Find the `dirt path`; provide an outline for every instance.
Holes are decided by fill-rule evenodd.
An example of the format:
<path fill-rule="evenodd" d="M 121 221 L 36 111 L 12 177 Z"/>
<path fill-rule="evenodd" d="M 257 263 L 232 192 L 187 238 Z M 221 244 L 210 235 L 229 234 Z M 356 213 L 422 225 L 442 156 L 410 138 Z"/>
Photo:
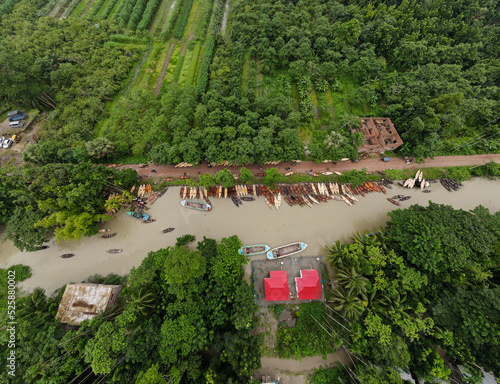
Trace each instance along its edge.
<path fill-rule="evenodd" d="M 90 2 L 80 16 L 81 17 L 83 18 L 90 9 L 94 3 L 95 1 L 96 0 L 91 0 Z"/>
<path fill-rule="evenodd" d="M 165 58 L 161 71 L 156 84 L 154 92 L 154 93 L 156 97 L 159 93 L 169 65 L 170 59 L 173 53 L 175 47 L 175 43 L 173 41 L 170 45 Z"/>
<path fill-rule="evenodd" d="M 425 163 L 421 164 L 415 163 L 407 164 L 402 158 L 393 158 L 388 162 L 383 162 L 377 158 L 362 160 L 356 163 L 350 161 L 340 162 L 334 164 L 330 162 L 317 164 L 313 162 L 300 162 L 293 166 L 291 162 L 286 162 L 275 165 L 265 165 L 261 167 L 263 171 L 267 168 L 278 168 L 279 172 L 284 173 L 288 171 L 284 168 L 290 168 L 297 173 L 310 171 L 311 169 L 315 172 L 330 171 L 344 172 L 352 169 L 361 170 L 365 168 L 370 171 L 393 169 L 418 169 L 430 167 L 444 167 L 455 166 L 478 165 L 485 164 L 491 161 L 500 162 L 500 154 L 486 154 L 484 155 L 456 156 L 443 156 L 432 159 L 426 159 Z M 172 165 L 151 165 L 145 168 L 141 168 L 137 165 L 123 165 L 122 168 L 131 168 L 136 170 L 141 175 L 151 175 L 151 170 L 154 169 L 157 177 L 177 177 L 186 173 L 192 176 L 205 173 L 214 174 L 220 170 L 227 168 L 234 174 L 239 173 L 240 166 L 224 166 L 208 167 L 204 164 L 194 167 L 180 168 L 176 168 Z M 257 164 L 244 166 L 256 175 L 260 170 Z"/>
<path fill-rule="evenodd" d="M 229 10 L 229 0 L 227 0 L 225 5 L 225 9 L 223 17 L 222 25 L 221 26 L 221 34 L 224 35 L 226 27 L 228 14 Z"/>

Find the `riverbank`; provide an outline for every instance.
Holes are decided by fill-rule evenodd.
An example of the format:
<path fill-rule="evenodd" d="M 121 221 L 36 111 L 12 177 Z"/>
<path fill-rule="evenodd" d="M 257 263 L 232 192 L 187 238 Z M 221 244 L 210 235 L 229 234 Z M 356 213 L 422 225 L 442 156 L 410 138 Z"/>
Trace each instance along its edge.
<path fill-rule="evenodd" d="M 155 203 L 148 212 L 158 221 L 146 225 L 127 215 L 123 209 L 116 215 L 116 219 L 105 224 L 118 235 L 112 238 L 103 240 L 99 235 L 75 241 L 56 243 L 53 239 L 47 244 L 51 248 L 31 253 L 18 251 L 9 240 L 0 245 L 0 264 L 2 268 L 17 264 L 29 265 L 33 272 L 32 277 L 21 284 L 20 288 L 29 291 L 41 286 L 50 295 L 64 284 L 81 281 L 94 274 L 106 275 L 110 273 L 128 274 L 131 268 L 140 264 L 150 251 L 174 245 L 177 237 L 187 234 L 195 235 L 198 241 L 205 236 L 218 240 L 236 234 L 244 244 L 254 244 L 265 243 L 272 247 L 300 240 L 309 245 L 301 255 L 308 256 L 325 255 L 324 246 L 332 244 L 337 240 L 347 241 L 354 232 L 369 230 L 384 225 L 388 219 L 387 212 L 397 208 L 385 199 L 400 193 L 412 196 L 411 200 L 401 203 L 401 209 L 414 204 L 427 205 L 429 200 L 439 203 L 452 205 L 456 208 L 471 209 L 481 204 L 494 212 L 500 211 L 500 181 L 476 178 L 463 183 L 463 188 L 456 192 L 449 193 L 439 184 L 432 184 L 433 193 L 425 194 L 418 190 L 408 190 L 396 185 L 385 195 L 381 193 L 372 193 L 359 198 L 359 202 L 351 207 L 340 201 L 331 201 L 317 205 L 312 208 L 283 205 L 278 211 L 269 209 L 262 197 L 253 202 L 245 202 L 239 209 L 228 199 L 212 199 L 213 210 L 207 213 L 183 208 L 180 203 L 178 187 L 171 187 L 166 194 Z M 117 254 L 107 254 L 106 249 L 119 248 L 124 252 Z M 61 259 L 60 254 L 75 253 L 75 258 Z M 161 230 L 173 226 L 175 231 L 164 235 Z"/>

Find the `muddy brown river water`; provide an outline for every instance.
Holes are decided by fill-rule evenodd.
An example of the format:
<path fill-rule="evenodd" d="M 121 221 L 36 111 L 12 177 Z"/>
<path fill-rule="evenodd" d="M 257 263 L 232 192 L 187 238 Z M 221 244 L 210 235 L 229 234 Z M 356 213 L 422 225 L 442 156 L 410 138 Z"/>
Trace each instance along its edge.
<path fill-rule="evenodd" d="M 178 187 L 173 187 L 147 211 L 158 221 L 150 224 L 143 224 L 138 220 L 126 215 L 125 210 L 120 211 L 113 220 L 104 225 L 117 235 L 110 239 L 103 239 L 98 235 L 83 238 L 79 241 L 62 242 L 58 244 L 52 239 L 48 249 L 31 253 L 18 251 L 9 240 L 0 244 L 0 267 L 5 268 L 16 263 L 32 266 L 32 277 L 20 284 L 21 289 L 30 291 L 37 287 L 44 288 L 49 295 L 64 284 L 81 281 L 94 274 L 106 275 L 110 273 L 127 274 L 132 267 L 139 265 L 148 252 L 175 244 L 176 238 L 185 234 L 193 234 L 199 241 L 205 236 L 218 240 L 236 234 L 247 245 L 263 243 L 273 247 L 298 241 L 306 242 L 309 246 L 300 256 L 325 255 L 324 247 L 338 240 L 347 241 L 353 232 L 373 229 L 383 225 L 388 221 L 387 212 L 397 208 L 385 199 L 397 194 L 411 195 L 411 199 L 401 203 L 401 209 L 416 204 L 427 205 L 429 200 L 468 210 L 481 204 L 494 213 L 500 211 L 500 180 L 474 179 L 463 183 L 463 188 L 456 192 L 448 192 L 439 184 L 431 184 L 432 193 L 426 195 L 419 190 L 408 190 L 396 185 L 385 195 L 381 193 L 371 193 L 364 197 L 358 197 L 359 202 L 351 207 L 340 201 L 331 201 L 312 207 L 290 207 L 284 201 L 279 210 L 270 210 L 262 197 L 252 202 L 245 202 L 239 209 L 228 199 L 212 199 L 213 209 L 210 213 L 187 209 L 181 206 Z M 120 254 L 107 254 L 106 250 L 115 248 L 124 249 Z M 75 257 L 68 259 L 59 258 L 64 253 L 74 253 Z M 163 235 L 162 230 L 169 227 L 176 227 L 173 232 Z"/>

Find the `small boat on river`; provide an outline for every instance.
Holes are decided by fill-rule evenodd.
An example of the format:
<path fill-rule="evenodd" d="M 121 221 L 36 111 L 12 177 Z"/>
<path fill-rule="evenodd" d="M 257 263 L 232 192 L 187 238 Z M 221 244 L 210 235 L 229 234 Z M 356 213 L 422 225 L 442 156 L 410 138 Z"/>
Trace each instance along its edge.
<path fill-rule="evenodd" d="M 240 199 L 244 201 L 253 201 L 256 199 L 252 197 L 243 196 L 245 197 L 241 197 Z"/>
<path fill-rule="evenodd" d="M 187 200 L 183 200 L 181 203 L 184 207 L 198 210 L 205 211 L 209 211 L 212 209 L 211 205 L 204 203 L 193 201 Z"/>
<path fill-rule="evenodd" d="M 393 199 L 389 198 L 387 198 L 387 200 L 394 204 L 399 206 L 400 204 L 399 202 Z"/>
<path fill-rule="evenodd" d="M 238 207 L 239 207 L 239 204 L 235 196 L 231 196 L 231 199 L 234 204 Z"/>
<path fill-rule="evenodd" d="M 122 249 L 109 249 L 111 250 L 107 250 L 106 252 L 112 254 L 121 253 L 122 251 Z"/>
<path fill-rule="evenodd" d="M 325 171 L 323 172 L 322 173 L 322 174 L 328 176 L 328 175 L 332 175 L 333 173 L 334 172 Z"/>
<path fill-rule="evenodd" d="M 248 246 L 244 246 L 238 250 L 239 254 L 242 255 L 251 256 L 261 254 L 266 252 L 272 249 L 268 246 L 263 244 L 260 244 L 256 245 Z"/>
<path fill-rule="evenodd" d="M 433 190 L 425 189 L 427 190 L 423 190 L 423 193 L 431 193 L 432 191 Z"/>
<path fill-rule="evenodd" d="M 109 232 L 111 230 L 109 229 L 105 228 L 103 229 L 99 229 L 99 233 Z"/>
<path fill-rule="evenodd" d="M 145 220 L 144 220 L 141 222 L 146 224 L 148 223 L 151 223 L 156 221 L 156 219 L 150 219 L 152 218 Z"/>
<path fill-rule="evenodd" d="M 173 231 L 175 228 L 171 227 L 171 228 L 164 229 L 162 232 L 164 233 L 168 233 Z"/>
<path fill-rule="evenodd" d="M 400 199 L 404 197 L 404 195 L 396 195 L 391 198 L 392 199 Z"/>
<path fill-rule="evenodd" d="M 75 256 L 75 254 L 65 254 L 61 255 L 61 258 L 70 258 Z"/>
<path fill-rule="evenodd" d="M 298 243 L 294 243 L 275 248 L 267 252 L 267 258 L 270 259 L 276 259 L 293 255 L 303 251 L 307 246 L 307 244 L 300 242 L 296 242 Z"/>
<path fill-rule="evenodd" d="M 144 220 L 144 221 L 148 221 L 150 218 L 150 216 L 146 214 L 139 212 L 128 211 L 127 214 L 133 217 Z"/>
<path fill-rule="evenodd" d="M 405 201 L 411 198 L 411 196 L 407 196 L 400 198 L 400 201 Z"/>
<path fill-rule="evenodd" d="M 44 250 L 50 247 L 46 245 L 45 245 L 43 246 L 42 246 L 35 250 L 37 251 L 42 250 Z"/>
<path fill-rule="evenodd" d="M 110 238 L 116 236 L 117 233 L 111 233 L 113 234 L 109 234 L 101 236 L 103 238 Z"/>

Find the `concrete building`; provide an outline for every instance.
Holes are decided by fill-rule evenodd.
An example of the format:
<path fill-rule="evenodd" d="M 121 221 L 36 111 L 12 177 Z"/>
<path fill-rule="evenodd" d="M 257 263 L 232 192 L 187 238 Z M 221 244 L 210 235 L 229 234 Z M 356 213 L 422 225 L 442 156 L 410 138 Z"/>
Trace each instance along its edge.
<path fill-rule="evenodd" d="M 72 325 L 79 325 L 83 321 L 94 317 L 107 308 L 114 306 L 122 286 L 116 285 L 108 285 L 84 283 L 85 284 L 67 284 L 57 312 L 56 317 L 61 323 Z"/>

